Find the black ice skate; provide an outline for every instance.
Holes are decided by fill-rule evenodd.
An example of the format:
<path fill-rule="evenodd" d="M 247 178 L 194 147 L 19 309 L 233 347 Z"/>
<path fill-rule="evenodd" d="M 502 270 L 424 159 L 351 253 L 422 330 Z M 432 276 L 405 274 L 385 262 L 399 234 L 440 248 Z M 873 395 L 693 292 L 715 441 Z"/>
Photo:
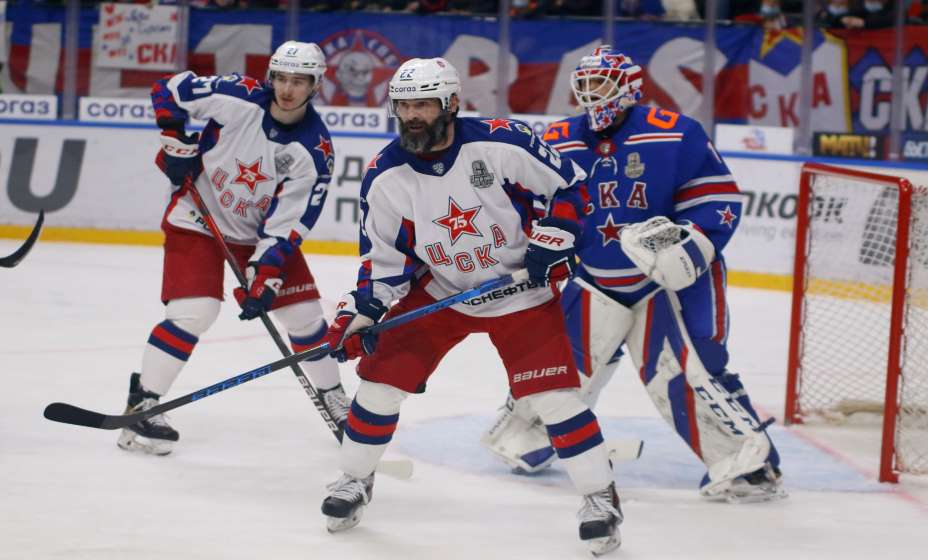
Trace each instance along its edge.
<path fill-rule="evenodd" d="M 328 389 L 322 390 L 317 390 L 323 403 L 331 415 L 333 420 L 339 428 L 337 435 L 339 441 L 341 443 L 351 404 L 351 401 L 346 394 L 341 384 Z"/>
<path fill-rule="evenodd" d="M 579 530 L 580 539 L 587 543 L 591 552 L 595 556 L 599 556 L 609 552 L 619 547 L 621 543 L 621 537 L 618 527 L 624 520 L 614 482 L 605 489 L 584 496 L 582 505 L 578 515 L 580 521 Z"/>
<path fill-rule="evenodd" d="M 161 414 L 145 419 L 122 430 L 117 445 L 124 450 L 139 451 L 155 455 L 167 455 L 172 451 L 173 445 L 179 438 L 179 433 L 167 423 L 165 415 Z M 141 412 L 157 406 L 160 396 L 155 393 L 146 390 L 140 385 L 140 373 L 132 373 L 130 377 L 130 389 L 125 414 Z"/>
<path fill-rule="evenodd" d="M 374 473 L 363 479 L 344 474 L 335 482 L 326 486 L 330 493 L 322 503 L 322 512 L 327 518 L 327 530 L 332 533 L 352 528 L 358 524 L 363 513 L 364 507 L 371 501 L 374 478 Z"/>

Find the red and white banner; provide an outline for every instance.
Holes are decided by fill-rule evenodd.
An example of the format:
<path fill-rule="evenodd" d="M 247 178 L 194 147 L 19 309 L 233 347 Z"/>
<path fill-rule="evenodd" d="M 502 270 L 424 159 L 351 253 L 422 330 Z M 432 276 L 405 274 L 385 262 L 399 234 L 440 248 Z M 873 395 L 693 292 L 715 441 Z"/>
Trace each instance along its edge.
<path fill-rule="evenodd" d="M 145 70 L 171 70 L 176 68 L 177 7 L 171 6 L 102 3 L 100 7 L 100 23 L 97 29 L 98 37 L 96 43 L 96 65 L 104 67 Z"/>

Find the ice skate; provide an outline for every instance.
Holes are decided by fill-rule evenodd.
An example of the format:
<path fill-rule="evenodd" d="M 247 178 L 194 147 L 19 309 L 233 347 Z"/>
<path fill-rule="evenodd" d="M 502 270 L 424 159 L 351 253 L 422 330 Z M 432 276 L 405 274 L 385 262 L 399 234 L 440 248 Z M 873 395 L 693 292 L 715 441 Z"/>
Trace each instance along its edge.
<path fill-rule="evenodd" d="M 160 414 L 141 421 L 122 430 L 117 443 L 119 447 L 125 450 L 142 452 L 155 455 L 166 455 L 171 453 L 174 444 L 179 438 L 179 433 L 170 426 L 165 415 Z M 125 414 L 131 414 L 145 411 L 157 405 L 161 396 L 146 390 L 140 385 L 140 373 L 132 373 L 130 377 L 130 389 Z"/>
<path fill-rule="evenodd" d="M 789 494 L 782 485 L 782 475 L 780 470 L 768 464 L 752 473 L 737 477 L 722 487 L 717 487 L 710 496 L 701 487 L 700 492 L 703 497 L 711 501 L 722 501 L 730 503 L 752 503 L 772 501 L 787 498 Z"/>
<path fill-rule="evenodd" d="M 351 404 L 351 400 L 346 394 L 341 384 L 328 389 L 318 391 L 324 405 L 331 415 L 333 420 L 339 428 L 337 435 L 339 442 L 342 438 Z"/>
<path fill-rule="evenodd" d="M 611 483 L 606 489 L 583 496 L 583 505 L 577 515 L 580 521 L 579 530 L 580 539 L 586 542 L 593 556 L 601 556 L 619 547 L 621 543 L 621 537 L 618 526 L 622 523 L 623 517 L 618 496 L 615 489 L 615 484 Z"/>
<path fill-rule="evenodd" d="M 326 487 L 331 492 L 324 500 L 322 504 L 322 512 L 327 518 L 327 528 L 329 532 L 333 533 L 349 529 L 357 525 L 361 519 L 365 506 L 371 501 L 374 478 L 374 473 L 363 479 L 344 474 L 337 480 Z"/>

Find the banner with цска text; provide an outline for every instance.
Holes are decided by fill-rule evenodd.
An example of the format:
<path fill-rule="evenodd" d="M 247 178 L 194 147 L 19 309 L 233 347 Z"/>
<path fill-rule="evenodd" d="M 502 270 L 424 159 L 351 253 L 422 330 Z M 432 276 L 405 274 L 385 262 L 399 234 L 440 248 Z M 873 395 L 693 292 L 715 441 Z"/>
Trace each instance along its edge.
<path fill-rule="evenodd" d="M 466 107 L 487 115 L 496 112 L 496 86 L 498 79 L 498 28 L 494 19 L 447 15 L 375 14 L 359 12 L 303 13 L 299 17 L 300 40 L 317 42 L 326 54 L 329 67 L 319 103 L 329 105 L 380 106 L 385 102 L 387 81 L 400 63 L 412 57 L 444 56 L 457 67 L 464 81 L 462 99 Z M 800 56 L 803 30 L 765 31 L 754 26 L 731 26 L 717 29 L 715 119 L 720 122 L 778 126 L 799 126 Z M 824 32 L 816 29 L 814 39 L 811 125 L 814 130 L 841 132 L 888 132 L 893 30 Z M 513 20 L 507 76 L 509 112 L 567 114 L 574 112 L 568 77 L 580 58 L 600 42 L 602 26 L 599 21 L 551 20 Z M 617 46 L 645 68 L 645 101 L 692 115 L 701 105 L 705 33 L 701 25 L 624 21 L 616 24 Z M 262 78 L 270 52 L 285 39 L 286 15 L 284 11 L 218 11 L 191 9 L 188 66 L 199 74 L 242 72 Z M 60 93 L 64 12 L 63 8 L 20 4 L 8 5 L 7 26 L 11 26 L 9 62 L 0 73 L 0 88 L 9 93 Z M 78 94 L 102 97 L 143 97 L 162 71 L 128 70 L 104 67 L 96 57 L 94 29 L 100 22 L 100 8 L 83 8 L 80 13 Z M 904 114 L 906 131 L 928 132 L 928 27 L 909 26 L 905 34 Z"/>

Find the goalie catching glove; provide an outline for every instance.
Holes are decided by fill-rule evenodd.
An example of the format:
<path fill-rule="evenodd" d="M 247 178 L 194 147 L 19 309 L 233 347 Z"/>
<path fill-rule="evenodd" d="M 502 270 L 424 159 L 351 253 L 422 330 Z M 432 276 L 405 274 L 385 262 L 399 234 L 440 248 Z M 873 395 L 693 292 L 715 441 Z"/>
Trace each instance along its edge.
<path fill-rule="evenodd" d="M 333 351 L 330 355 L 339 361 L 343 362 L 373 353 L 376 349 L 377 334 L 365 330 L 375 324 L 386 313 L 387 309 L 377 298 L 364 299 L 358 298 L 358 291 L 352 291 L 344 296 L 337 307 L 336 317 L 331 323 L 325 336 L 321 342 L 328 343 Z"/>
<path fill-rule="evenodd" d="M 555 284 L 570 277 L 576 267 L 575 242 L 580 234 L 579 224 L 567 219 L 549 216 L 538 221 L 533 227 L 525 256 L 524 263 L 532 282 L 542 286 L 550 284 Z"/>
<path fill-rule="evenodd" d="M 693 284 L 699 276 L 705 272 L 715 256 L 715 249 L 711 241 L 691 223 L 676 224 L 663 216 L 656 216 L 644 222 L 629 225 L 622 229 L 620 236 L 621 249 L 639 269 L 663 288 L 674 291 L 679 291 Z"/>

